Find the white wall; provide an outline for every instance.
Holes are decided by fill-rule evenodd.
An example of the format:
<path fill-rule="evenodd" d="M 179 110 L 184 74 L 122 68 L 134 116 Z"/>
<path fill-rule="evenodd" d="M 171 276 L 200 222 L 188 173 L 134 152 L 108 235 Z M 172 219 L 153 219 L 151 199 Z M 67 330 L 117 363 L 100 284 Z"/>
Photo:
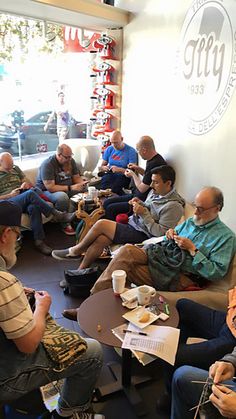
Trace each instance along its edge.
<path fill-rule="evenodd" d="M 204 135 L 194 135 L 189 133 L 187 126 L 187 115 L 188 111 L 181 85 L 175 74 L 176 53 L 179 46 L 182 26 L 187 12 L 192 2 L 188 0 L 146 0 L 143 4 L 143 10 L 136 14 L 124 30 L 123 79 L 122 104 L 122 132 L 127 142 L 134 145 L 140 136 L 146 134 L 151 135 L 155 140 L 157 149 L 175 168 L 177 172 L 177 186 L 179 191 L 188 201 L 192 201 L 196 192 L 205 185 L 214 185 L 221 188 L 225 197 L 225 206 L 221 216 L 222 220 L 236 231 L 236 218 L 235 214 L 236 200 L 234 184 L 236 176 L 236 163 L 235 158 L 236 144 L 235 140 L 236 130 L 236 118 L 235 114 L 236 98 L 235 90 L 227 109 L 217 126 Z M 236 3 L 233 8 L 236 16 Z M 229 12 L 234 18 L 230 8 Z"/>

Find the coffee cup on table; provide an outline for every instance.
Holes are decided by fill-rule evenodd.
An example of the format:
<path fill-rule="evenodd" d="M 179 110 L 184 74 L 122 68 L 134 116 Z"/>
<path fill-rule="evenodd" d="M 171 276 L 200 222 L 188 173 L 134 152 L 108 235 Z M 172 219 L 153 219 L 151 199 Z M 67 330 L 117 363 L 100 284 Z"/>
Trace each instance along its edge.
<path fill-rule="evenodd" d="M 114 293 L 114 294 L 119 296 L 120 294 L 124 292 L 126 279 L 126 272 L 123 270 L 114 270 L 112 274 L 112 285 Z"/>
<path fill-rule="evenodd" d="M 97 198 L 98 194 L 98 192 L 94 186 L 89 186 L 88 189 L 88 197 L 92 199 L 93 199 Z"/>
<path fill-rule="evenodd" d="M 139 305 L 145 305 L 150 303 L 151 298 L 155 297 L 156 293 L 156 291 L 154 288 L 147 285 L 142 285 L 144 286 L 139 286 L 137 290 L 137 297 Z"/>

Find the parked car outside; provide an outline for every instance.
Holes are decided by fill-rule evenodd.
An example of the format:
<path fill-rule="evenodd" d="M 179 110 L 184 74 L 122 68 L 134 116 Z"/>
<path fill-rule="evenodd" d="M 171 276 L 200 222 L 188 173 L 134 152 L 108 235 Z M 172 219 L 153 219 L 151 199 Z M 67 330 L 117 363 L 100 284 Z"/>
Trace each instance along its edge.
<path fill-rule="evenodd" d="M 45 112 L 40 112 L 24 121 L 23 119 L 19 124 L 12 121 L 11 125 L 4 123 L 0 124 L 0 146 L 3 150 L 7 150 L 14 154 L 18 154 L 19 136 L 20 138 L 21 148 L 22 154 L 35 154 L 40 152 L 55 151 L 58 144 L 57 130 L 56 126 L 57 124 L 55 119 L 50 123 L 47 132 L 44 131 L 44 127 L 52 111 L 43 111 Z M 87 124 L 76 121 L 74 118 L 71 118 L 71 124 L 69 132 L 69 138 L 86 138 L 87 132 Z M 11 115 L 15 115 L 14 111 Z"/>

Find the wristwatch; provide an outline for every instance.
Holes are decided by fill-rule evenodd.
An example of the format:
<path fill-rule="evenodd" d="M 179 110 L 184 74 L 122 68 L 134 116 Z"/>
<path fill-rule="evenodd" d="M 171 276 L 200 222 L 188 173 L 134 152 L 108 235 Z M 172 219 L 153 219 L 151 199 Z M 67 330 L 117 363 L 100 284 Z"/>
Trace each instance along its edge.
<path fill-rule="evenodd" d="M 68 191 L 71 191 L 71 185 L 68 185 Z"/>
<path fill-rule="evenodd" d="M 196 254 L 199 250 L 197 248 L 194 250 L 190 250 L 190 252 L 189 252 L 192 257 L 195 257 Z"/>

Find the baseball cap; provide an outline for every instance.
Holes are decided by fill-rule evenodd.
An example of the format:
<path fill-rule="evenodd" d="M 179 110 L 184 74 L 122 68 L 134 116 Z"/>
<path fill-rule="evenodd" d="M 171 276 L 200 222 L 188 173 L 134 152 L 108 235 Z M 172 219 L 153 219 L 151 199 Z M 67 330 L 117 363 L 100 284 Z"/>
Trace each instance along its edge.
<path fill-rule="evenodd" d="M 0 202 L 0 225 L 5 226 L 21 226 L 21 218 L 22 212 L 20 207 L 14 203 L 9 201 L 3 201 L 5 200 L 1 201 Z"/>

